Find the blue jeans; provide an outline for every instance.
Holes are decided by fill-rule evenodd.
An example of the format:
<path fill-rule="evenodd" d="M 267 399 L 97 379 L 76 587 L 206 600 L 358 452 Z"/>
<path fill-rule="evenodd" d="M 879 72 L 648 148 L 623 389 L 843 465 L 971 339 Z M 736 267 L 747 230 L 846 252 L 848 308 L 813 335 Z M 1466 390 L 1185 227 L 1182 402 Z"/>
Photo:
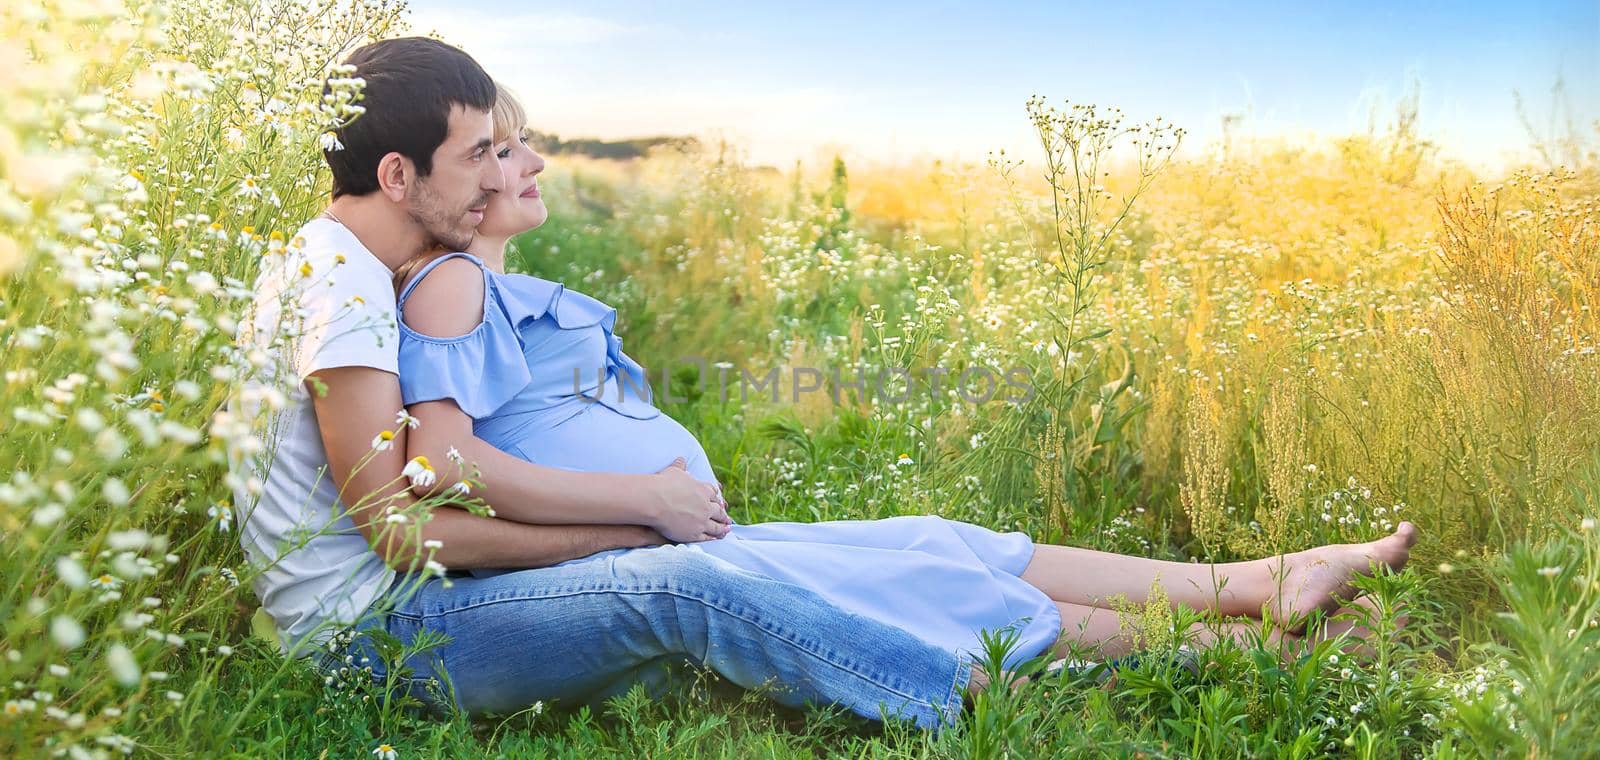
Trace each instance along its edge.
<path fill-rule="evenodd" d="M 869 718 L 899 717 L 935 731 L 957 720 L 972 664 L 899 628 L 840 609 L 809 590 L 742 569 L 715 557 L 679 545 L 610 550 L 550 567 L 516 571 L 487 577 L 451 576 L 449 588 L 441 578 L 402 573 L 354 633 L 354 640 L 318 657 L 324 672 L 366 659 L 379 683 L 385 682 L 385 665 L 361 631 L 378 625 L 405 644 L 424 630 L 448 634 L 450 642 L 411 657 L 409 690 L 418 700 L 438 710 L 452 706 L 469 714 L 512 712 L 540 700 L 590 702 L 659 678 L 668 664 L 683 661 L 707 667 L 744 688 L 768 687 L 769 696 L 786 705 L 834 704 Z M 439 685 L 447 678 L 454 694 L 445 694 Z"/>

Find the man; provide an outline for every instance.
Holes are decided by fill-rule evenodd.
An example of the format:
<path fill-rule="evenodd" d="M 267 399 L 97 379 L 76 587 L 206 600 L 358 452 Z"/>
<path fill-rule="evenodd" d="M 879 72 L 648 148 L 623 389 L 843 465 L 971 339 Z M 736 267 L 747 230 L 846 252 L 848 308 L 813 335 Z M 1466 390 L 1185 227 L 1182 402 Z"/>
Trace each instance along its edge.
<path fill-rule="evenodd" d="M 399 386 L 394 271 L 431 247 L 466 249 L 489 196 L 503 185 L 491 142 L 494 83 L 468 55 L 438 41 L 406 37 L 367 45 L 347 59 L 364 83 L 363 115 L 338 133 L 340 148 L 324 152 L 333 177 L 333 201 L 323 216 L 304 225 L 285 254 L 269 254 L 257 283 L 256 312 L 241 335 L 248 345 L 272 348 L 283 361 L 263 372 L 262 383 L 293 387 L 271 418 L 271 444 L 248 463 L 260 484 L 259 500 L 236 478 L 236 502 L 247 510 L 240 538 L 258 574 L 254 587 L 279 630 L 286 653 L 305 656 L 341 629 L 381 626 L 405 641 L 426 630 L 447 630 L 451 642 L 408 663 L 426 682 L 448 677 L 457 706 L 470 712 L 512 710 L 548 697 L 591 698 L 615 692 L 679 659 L 707 665 L 745 688 L 775 683 L 774 697 L 788 704 L 835 702 L 870 717 L 896 713 L 932 729 L 955 717 L 975 672 L 958 659 L 894 627 L 843 611 L 808 591 L 744 571 L 673 542 L 726 535 L 729 521 L 719 495 L 677 465 L 652 475 L 577 473 L 529 464 L 474 439 L 461 445 L 480 472 L 481 494 L 501 518 L 440 506 L 418 531 L 399 530 L 416 510 L 405 472 L 406 428 Z M 457 576 L 449 586 L 422 567 L 428 559 L 457 573 L 474 568 L 536 568 L 480 579 Z M 297 335 L 288 343 L 273 342 L 284 330 Z M 358 641 L 351 657 L 374 651 Z"/>

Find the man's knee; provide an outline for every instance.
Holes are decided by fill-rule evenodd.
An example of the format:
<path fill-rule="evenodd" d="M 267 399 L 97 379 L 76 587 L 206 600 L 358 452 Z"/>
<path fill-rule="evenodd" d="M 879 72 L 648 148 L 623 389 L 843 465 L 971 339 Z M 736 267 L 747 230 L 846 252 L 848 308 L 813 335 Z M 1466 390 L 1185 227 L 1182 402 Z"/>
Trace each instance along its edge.
<path fill-rule="evenodd" d="M 704 592 L 721 592 L 731 585 L 749 581 L 751 574 L 721 559 L 685 545 L 665 545 L 630 552 L 617 560 L 616 570 L 627 577 L 635 586 L 684 592 L 698 597 Z"/>

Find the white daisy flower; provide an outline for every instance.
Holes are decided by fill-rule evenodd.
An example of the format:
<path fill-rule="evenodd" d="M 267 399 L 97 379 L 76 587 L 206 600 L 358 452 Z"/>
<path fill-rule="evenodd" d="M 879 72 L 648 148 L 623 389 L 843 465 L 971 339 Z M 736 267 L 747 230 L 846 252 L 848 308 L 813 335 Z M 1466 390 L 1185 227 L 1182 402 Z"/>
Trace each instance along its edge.
<path fill-rule="evenodd" d="M 231 530 L 233 518 L 231 507 L 225 503 L 219 502 L 208 508 L 208 514 L 213 520 L 220 531 L 227 532 Z"/>
<path fill-rule="evenodd" d="M 421 426 L 420 420 L 411 415 L 406 410 L 402 410 L 396 413 L 395 421 L 397 426 L 403 426 L 413 430 Z"/>
<path fill-rule="evenodd" d="M 385 451 L 392 448 L 395 435 L 393 431 L 386 430 L 379 433 L 372 441 L 371 448 L 376 451 Z"/>
<path fill-rule="evenodd" d="M 410 479 L 415 486 L 425 488 L 434 484 L 438 478 L 426 456 L 418 456 L 407 462 L 401 474 Z"/>
<path fill-rule="evenodd" d="M 125 645 L 118 643 L 112 645 L 106 652 L 107 665 L 115 680 L 124 687 L 132 687 L 138 685 L 140 677 L 140 668 L 134 655 Z"/>

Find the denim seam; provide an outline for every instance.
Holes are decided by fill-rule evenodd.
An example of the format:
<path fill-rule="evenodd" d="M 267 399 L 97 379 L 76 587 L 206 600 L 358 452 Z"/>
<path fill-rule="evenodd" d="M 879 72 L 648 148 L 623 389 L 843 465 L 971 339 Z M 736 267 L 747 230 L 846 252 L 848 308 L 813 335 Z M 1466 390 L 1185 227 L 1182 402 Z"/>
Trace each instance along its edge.
<path fill-rule="evenodd" d="M 584 595 L 600 593 L 614 593 L 636 595 L 665 593 L 678 598 L 699 602 L 742 621 L 753 624 L 774 637 L 819 660 L 869 682 L 890 693 L 906 699 L 915 704 L 932 708 L 936 714 L 950 708 L 925 701 L 886 684 L 876 678 L 838 661 L 823 652 L 814 649 L 759 620 L 744 616 L 711 600 L 670 589 L 624 590 L 602 588 L 541 595 L 498 598 L 452 608 L 440 613 L 424 613 L 420 617 L 398 612 L 390 613 L 416 622 L 474 608 L 507 602 L 532 601 L 558 595 L 563 596 Z M 959 672 L 960 661 L 957 657 Z"/>
<path fill-rule="evenodd" d="M 959 721 L 964 701 L 962 695 L 970 679 L 971 669 L 962 658 L 958 656 L 955 671 L 953 675 L 951 689 L 944 704 L 935 708 L 940 712 L 941 726 L 953 726 Z"/>

